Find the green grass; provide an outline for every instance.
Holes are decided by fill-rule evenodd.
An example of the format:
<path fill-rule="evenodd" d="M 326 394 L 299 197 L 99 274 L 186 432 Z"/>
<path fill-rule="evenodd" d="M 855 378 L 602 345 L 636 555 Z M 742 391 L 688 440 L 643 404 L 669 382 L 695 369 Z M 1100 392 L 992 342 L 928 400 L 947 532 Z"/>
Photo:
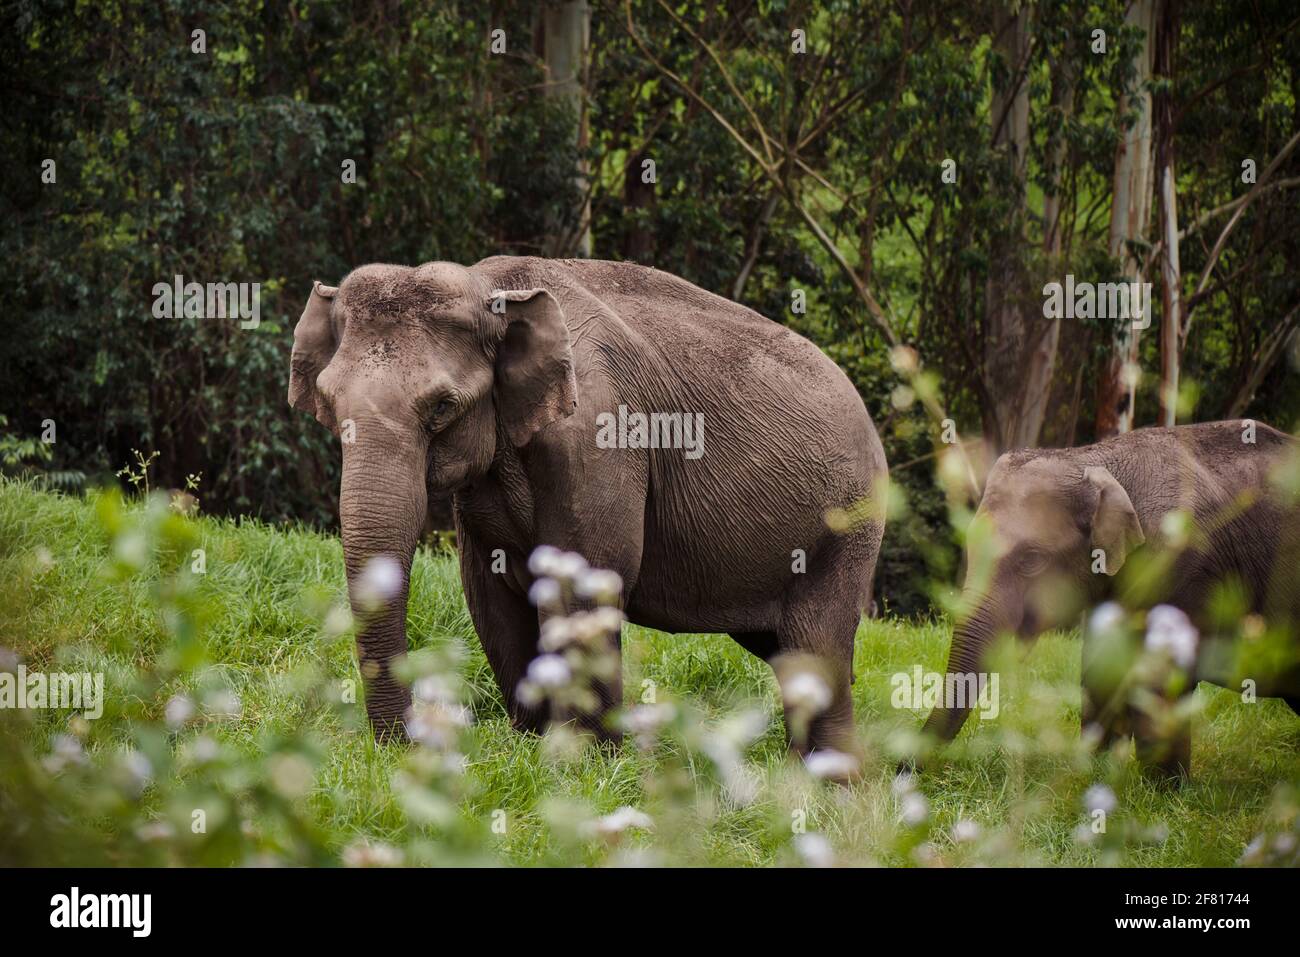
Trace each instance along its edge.
<path fill-rule="evenodd" d="M 759 789 L 753 801 L 730 800 L 709 761 L 681 740 L 564 752 L 555 741 L 513 732 L 466 612 L 454 555 L 420 550 L 413 569 L 409 621 L 411 647 L 443 653 L 464 649 L 455 666 L 475 714 L 463 776 L 443 790 L 412 783 L 410 748 L 375 746 L 357 707 L 330 700 L 331 690 L 358 676 L 350 637 L 327 637 L 321 611 L 344 594 L 339 540 L 309 530 L 200 518 L 176 540 L 206 551 L 206 570 L 179 599 L 168 591 L 166 567 L 189 563 L 188 548 L 163 549 L 136 574 L 111 574 L 145 508 L 130 506 L 115 537 L 98 501 L 63 497 L 0 480 L 0 644 L 19 652 L 29 669 L 104 672 L 111 712 L 85 739 L 92 766 L 66 788 L 51 775 L 0 776 L 1 834 L 19 841 L 13 860 L 39 863 L 33 840 L 46 842 L 49 863 L 240 862 L 261 851 L 311 863 L 329 863 L 351 844 L 382 843 L 403 849 L 405 861 L 537 864 L 604 863 L 625 858 L 664 863 L 750 865 L 797 863 L 792 821 L 826 836 L 841 863 L 1231 865 L 1291 798 L 1283 785 L 1300 780 L 1300 720 L 1278 700 L 1244 705 L 1235 694 L 1203 685 L 1196 693 L 1193 781 L 1178 790 L 1154 785 L 1135 773 L 1130 757 L 1087 755 L 1078 743 L 1078 638 L 1051 634 L 1029 649 L 1001 649 L 1001 715 L 994 721 L 970 721 L 956 744 L 917 781 L 931 808 L 924 826 L 900 825 L 892 769 L 924 715 L 891 707 L 890 677 L 915 665 L 942 671 L 951 629 L 941 622 L 863 621 L 856 636 L 854 705 L 867 757 L 865 780 L 850 788 L 817 783 L 787 759 L 772 672 L 723 635 L 669 635 L 628 625 L 623 633 L 625 697 L 632 704 L 650 689 L 712 723 L 745 706 L 759 707 L 772 721 L 747 753 Z M 184 821 L 195 794 L 224 794 L 228 811 L 246 822 L 225 845 L 146 848 L 131 830 L 150 820 Z M 0 732 L 12 767 L 34 768 L 69 725 L 68 712 L 0 712 Z M 238 719 L 219 721 L 203 710 L 183 731 L 149 736 L 169 695 L 183 690 L 198 700 L 216 684 L 234 689 L 243 705 Z M 135 801 L 93 799 L 100 782 L 112 779 L 113 756 L 145 740 L 177 759 L 154 760 L 156 772 Z M 572 822 L 624 806 L 653 808 L 655 831 L 620 843 L 574 836 Z M 1087 819 L 1081 796 L 1099 780 L 1112 786 L 1119 800 L 1103 837 L 1085 843 L 1074 833 Z M 312 769 L 308 789 L 284 796 L 255 785 L 261 773 L 274 783 L 283 754 L 302 752 Z M 198 733 L 217 740 L 224 756 L 221 774 L 201 774 L 182 758 Z M 180 607 L 201 636 L 188 653 L 165 609 Z M 980 824 L 980 839 L 957 845 L 949 829 L 960 818 Z M 22 843 L 17 815 L 41 816 Z M 158 665 L 194 653 L 197 665 Z"/>

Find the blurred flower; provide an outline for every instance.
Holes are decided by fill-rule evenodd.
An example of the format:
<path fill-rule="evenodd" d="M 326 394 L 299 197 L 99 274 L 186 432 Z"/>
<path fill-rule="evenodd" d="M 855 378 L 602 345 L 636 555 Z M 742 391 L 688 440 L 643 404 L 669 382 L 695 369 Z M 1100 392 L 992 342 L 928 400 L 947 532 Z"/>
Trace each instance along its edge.
<path fill-rule="evenodd" d="M 895 776 L 891 784 L 891 791 L 896 797 L 900 797 L 911 792 L 915 789 L 915 774 L 909 771 L 906 771 Z"/>
<path fill-rule="evenodd" d="M 51 774 L 57 774 L 70 765 L 85 764 L 86 757 L 80 741 L 76 737 L 66 734 L 58 734 L 52 740 L 51 754 L 45 757 L 42 762 L 42 766 Z"/>
<path fill-rule="evenodd" d="M 206 735 L 202 735 L 194 739 L 192 746 L 192 753 L 195 760 L 199 763 L 207 763 L 216 759 L 219 754 L 219 746 L 216 740 Z"/>
<path fill-rule="evenodd" d="M 909 826 L 917 826 L 925 822 L 929 815 L 929 803 L 925 796 L 917 791 L 909 791 L 903 795 L 900 801 L 900 821 Z"/>
<path fill-rule="evenodd" d="M 645 748 L 652 746 L 660 730 L 676 718 L 676 709 L 669 703 L 636 705 L 624 713 L 622 720 L 623 728 L 635 736 L 638 746 Z"/>
<path fill-rule="evenodd" d="M 808 832 L 796 835 L 793 842 L 796 850 L 803 863 L 808 867 L 826 868 L 834 866 L 834 853 L 830 842 L 824 835 L 814 832 Z"/>
<path fill-rule="evenodd" d="M 557 567 L 556 563 L 562 554 L 561 550 L 549 545 L 539 545 L 532 553 L 528 561 L 529 571 L 535 576 L 539 577 L 552 575 Z"/>
<path fill-rule="evenodd" d="M 401 867 L 404 862 L 404 853 L 399 849 L 384 843 L 370 843 L 359 842 L 348 845 L 342 852 L 342 859 L 345 866 L 355 868 Z"/>
<path fill-rule="evenodd" d="M 1184 612 L 1174 606 L 1162 604 L 1151 609 L 1147 616 L 1145 647 L 1152 652 L 1167 651 L 1176 665 L 1186 671 L 1191 671 L 1195 664 L 1198 639 L 1198 632 Z"/>
<path fill-rule="evenodd" d="M 572 642 L 576 636 L 575 628 L 568 617 L 553 617 L 547 619 L 541 627 L 539 645 L 542 650 L 548 652 L 557 652 L 562 650 Z"/>
<path fill-rule="evenodd" d="M 305 796 L 310 791 L 314 775 L 314 767 L 303 755 L 293 752 L 274 754 L 268 762 L 270 783 L 277 792 L 286 798 L 293 799 Z"/>
<path fill-rule="evenodd" d="M 602 603 L 611 604 L 617 602 L 622 589 L 622 578 L 613 571 L 598 569 L 589 569 L 578 575 L 575 585 L 575 591 L 580 597 L 592 599 Z"/>
<path fill-rule="evenodd" d="M 562 590 L 559 582 L 552 578 L 546 577 L 535 580 L 529 590 L 529 601 L 538 608 L 554 608 L 560 605 L 562 598 Z"/>
<path fill-rule="evenodd" d="M 140 795 L 153 777 L 153 767 L 148 758 L 139 751 L 133 749 L 124 753 L 121 760 L 120 766 L 125 773 L 125 782 L 128 789 L 136 795 Z"/>
<path fill-rule="evenodd" d="M 905 376 L 915 375 L 919 368 L 919 356 L 916 350 L 909 346 L 900 345 L 892 347 L 889 354 L 891 366 L 899 373 Z"/>
<path fill-rule="evenodd" d="M 1088 631 L 1095 633 L 1109 632 L 1122 627 L 1125 617 L 1124 609 L 1117 602 L 1109 601 L 1101 604 L 1091 614 L 1088 624 Z"/>
<path fill-rule="evenodd" d="M 1266 840 L 1265 835 L 1257 835 L 1247 846 L 1239 858 L 1237 863 L 1243 865 L 1262 864 L 1265 860 Z"/>
<path fill-rule="evenodd" d="M 543 545 L 535 549 L 529 559 L 528 566 L 533 575 L 539 577 L 549 577 L 567 583 L 573 583 L 587 568 L 587 562 L 582 556 L 574 552 L 563 552 L 553 546 Z"/>
<path fill-rule="evenodd" d="M 574 552 L 563 552 L 554 560 L 552 576 L 562 581 L 573 582 L 588 569 L 587 561 L 580 555 Z"/>
<path fill-rule="evenodd" d="M 388 555 L 377 555 L 368 561 L 356 581 L 354 589 L 356 603 L 365 611 L 373 613 L 381 610 L 399 595 L 402 587 L 403 571 L 397 560 Z"/>
<path fill-rule="evenodd" d="M 163 843 L 172 839 L 175 835 L 175 830 L 170 823 L 163 821 L 155 821 L 140 825 L 135 831 L 136 838 L 145 843 Z"/>
<path fill-rule="evenodd" d="M 412 687 L 414 698 L 424 702 L 455 703 L 457 699 L 455 684 L 447 675 L 426 675 L 417 680 Z"/>
<path fill-rule="evenodd" d="M 461 731 L 473 722 L 468 708 L 460 704 L 437 701 L 417 701 L 407 713 L 405 725 L 408 736 L 414 741 L 434 750 L 445 750 L 457 745 Z"/>
<path fill-rule="evenodd" d="M 595 626 L 605 635 L 612 635 L 620 633 L 624 619 L 623 611 L 613 607 L 600 607 L 589 613 L 588 617 Z"/>
<path fill-rule="evenodd" d="M 129 530 L 115 537 L 113 542 L 115 558 L 119 564 L 136 571 L 143 569 L 147 561 L 149 548 L 148 541 L 144 532 L 140 530 Z"/>
<path fill-rule="evenodd" d="M 327 636 L 332 637 L 340 636 L 350 630 L 354 624 L 351 609 L 343 604 L 334 604 L 326 614 L 322 626 L 323 630 Z"/>
<path fill-rule="evenodd" d="M 1118 805 L 1117 799 L 1111 788 L 1103 784 L 1094 784 L 1083 794 L 1083 803 L 1086 809 L 1091 812 L 1100 811 L 1110 814 Z"/>
<path fill-rule="evenodd" d="M 527 680 L 534 685 L 543 688 L 554 688 L 566 686 L 571 679 L 572 673 L 569 665 L 564 658 L 556 654 L 544 654 L 531 661 L 527 670 Z"/>
<path fill-rule="evenodd" d="M 791 675 L 782 684 L 782 697 L 789 708 L 800 710 L 813 716 L 822 712 L 832 703 L 832 693 L 830 688 L 821 676 L 809 671 L 798 671 Z"/>
<path fill-rule="evenodd" d="M 36 548 L 33 553 L 38 572 L 43 573 L 47 572 L 53 569 L 55 562 L 52 552 L 46 546 L 42 545 Z"/>
<path fill-rule="evenodd" d="M 226 719 L 238 719 L 242 714 L 242 703 L 238 695 L 232 690 L 223 688 L 210 692 L 204 696 L 204 705 L 209 715 L 219 720 Z"/>
<path fill-rule="evenodd" d="M 590 822 L 587 828 L 589 832 L 604 836 L 618 835 L 630 829 L 653 830 L 654 822 L 647 814 L 629 806 L 624 806 L 609 814 Z"/>
<path fill-rule="evenodd" d="M 177 730 L 183 727 L 193 716 L 195 712 L 193 701 L 187 696 L 183 694 L 175 694 L 167 701 L 164 711 L 164 721 L 171 730 Z"/>
<path fill-rule="evenodd" d="M 959 819 L 952 827 L 952 838 L 955 843 L 969 843 L 977 840 L 981 832 L 980 826 L 976 822 L 966 819 Z"/>
<path fill-rule="evenodd" d="M 1189 541 L 1194 527 L 1194 519 L 1191 513 L 1185 509 L 1172 509 L 1162 517 L 1160 525 L 1161 534 L 1164 538 L 1167 546 L 1171 548 L 1178 549 L 1185 547 Z"/>
<path fill-rule="evenodd" d="M 747 807 L 754 803 L 760 793 L 763 781 L 761 776 L 749 763 L 737 762 L 727 769 L 723 776 L 721 796 L 727 803 L 734 807 Z"/>
<path fill-rule="evenodd" d="M 0 672 L 5 672 L 16 673 L 19 664 L 21 660 L 18 654 L 14 651 L 6 647 L 0 647 Z"/>
<path fill-rule="evenodd" d="M 823 780 L 845 780 L 856 775 L 860 768 L 860 762 L 854 755 L 830 749 L 815 750 L 804 758 L 804 765 L 813 776 Z"/>

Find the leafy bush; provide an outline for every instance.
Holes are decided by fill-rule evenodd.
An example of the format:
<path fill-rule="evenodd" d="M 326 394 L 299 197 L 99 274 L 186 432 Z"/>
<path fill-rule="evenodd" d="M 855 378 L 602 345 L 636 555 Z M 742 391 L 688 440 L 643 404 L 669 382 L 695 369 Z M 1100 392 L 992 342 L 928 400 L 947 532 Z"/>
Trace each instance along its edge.
<path fill-rule="evenodd" d="M 859 783 L 844 787 L 819 780 L 835 766 L 788 759 L 772 672 L 723 636 L 668 636 L 625 625 L 624 650 L 629 695 L 639 701 L 622 715 L 629 737 L 619 747 L 599 746 L 562 726 L 539 738 L 513 732 L 468 620 L 452 555 L 419 551 L 412 576 L 410 678 L 418 698 L 409 747 L 376 746 L 364 721 L 338 542 L 305 529 L 278 531 L 258 522 L 185 518 L 161 496 L 129 504 L 115 491 L 95 493 L 84 503 L 7 480 L 0 483 L 0 603 L 7 626 L 1 669 L 103 673 L 105 710 L 97 720 L 55 709 L 0 709 L 0 862 L 8 864 L 336 864 L 511 863 L 534 864 L 1170 864 L 1293 863 L 1300 764 L 1294 747 L 1295 719 L 1279 701 L 1244 709 L 1229 692 L 1204 689 L 1196 694 L 1198 773 L 1177 793 L 1142 778 L 1126 753 L 1095 755 L 1078 733 L 1078 650 L 1069 636 L 1048 636 L 1028 659 L 1010 646 L 996 652 L 1004 688 L 1002 714 L 957 742 L 951 763 L 895 779 L 895 760 L 914 746 L 921 713 L 890 706 L 892 675 L 918 662 L 940 670 L 949 631 L 944 623 L 865 622 L 857 636 L 855 706 L 867 756 Z"/>

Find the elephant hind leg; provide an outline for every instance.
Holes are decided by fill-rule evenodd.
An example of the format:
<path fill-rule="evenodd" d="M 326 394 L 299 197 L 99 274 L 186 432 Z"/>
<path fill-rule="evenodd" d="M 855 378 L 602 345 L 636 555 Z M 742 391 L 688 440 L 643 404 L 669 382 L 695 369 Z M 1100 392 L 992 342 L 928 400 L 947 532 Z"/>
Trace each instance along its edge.
<path fill-rule="evenodd" d="M 783 686 L 787 733 L 796 751 L 802 755 L 818 750 L 833 750 L 860 756 L 855 730 L 851 692 L 854 644 L 860 616 L 856 593 L 849 585 L 828 576 L 822 580 L 813 580 L 796 589 L 787 603 L 777 633 L 777 654 L 771 661 Z M 820 677 L 830 692 L 830 702 L 809 721 L 801 720 L 808 704 L 795 691 L 793 700 L 789 682 L 794 671 L 808 671 Z"/>

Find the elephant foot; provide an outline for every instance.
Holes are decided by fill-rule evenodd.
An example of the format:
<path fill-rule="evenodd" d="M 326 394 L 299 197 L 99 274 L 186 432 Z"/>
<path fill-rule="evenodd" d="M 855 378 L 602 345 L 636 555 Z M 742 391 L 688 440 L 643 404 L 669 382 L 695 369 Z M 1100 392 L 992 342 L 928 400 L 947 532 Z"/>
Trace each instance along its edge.
<path fill-rule="evenodd" d="M 405 721 L 400 717 L 383 717 L 371 716 L 369 721 L 375 741 L 382 745 L 406 745 L 410 740 Z"/>
<path fill-rule="evenodd" d="M 1139 739 L 1135 742 L 1138 762 L 1145 775 L 1154 782 L 1171 787 L 1181 786 L 1190 779 L 1191 763 L 1191 736 L 1189 731 L 1173 738 L 1154 741 Z"/>

